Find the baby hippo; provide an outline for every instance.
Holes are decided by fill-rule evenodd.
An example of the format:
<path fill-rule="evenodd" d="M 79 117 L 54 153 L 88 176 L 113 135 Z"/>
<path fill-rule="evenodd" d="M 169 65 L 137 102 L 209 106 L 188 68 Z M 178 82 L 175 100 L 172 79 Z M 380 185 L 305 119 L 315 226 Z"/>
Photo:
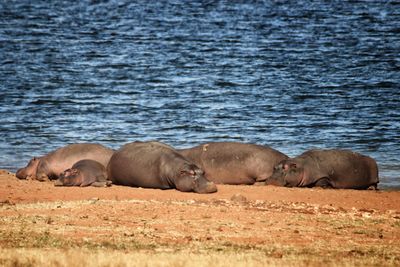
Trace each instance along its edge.
<path fill-rule="evenodd" d="M 69 169 L 65 170 L 55 182 L 54 185 L 57 186 L 78 186 L 83 187 L 88 186 L 103 187 L 110 186 L 112 182 L 107 179 L 107 175 L 105 167 L 100 163 L 93 160 L 85 159 L 77 162 Z"/>
<path fill-rule="evenodd" d="M 333 150 L 310 150 L 294 158 L 281 161 L 275 168 L 273 174 L 266 182 L 266 184 L 276 185 L 290 187 L 318 187 L 329 188 L 352 189 L 360 189 L 377 188 L 377 184 L 379 183 L 377 162 L 374 159 L 348 150 Z"/>

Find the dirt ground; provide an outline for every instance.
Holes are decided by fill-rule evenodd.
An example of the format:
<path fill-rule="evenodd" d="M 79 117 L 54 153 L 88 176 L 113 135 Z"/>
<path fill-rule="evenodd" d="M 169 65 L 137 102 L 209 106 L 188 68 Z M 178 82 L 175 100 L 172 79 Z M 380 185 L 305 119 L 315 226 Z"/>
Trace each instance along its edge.
<path fill-rule="evenodd" d="M 218 193 L 208 194 L 183 193 L 176 190 L 161 190 L 136 188 L 113 185 L 107 188 L 54 187 L 52 183 L 16 179 L 14 174 L 0 169 L 0 265 L 11 266 L 18 264 L 42 265 L 43 253 L 50 257 L 53 253 L 58 266 L 78 265 L 85 266 L 90 259 L 96 258 L 97 262 L 91 260 L 92 266 L 129 266 L 137 259 L 136 265 L 149 266 L 252 266 L 276 265 L 280 266 L 317 265 L 323 264 L 334 266 L 353 265 L 400 266 L 400 192 L 285 188 L 269 186 L 240 186 L 218 185 Z M 78 254 L 79 262 L 70 263 L 70 253 Z M 99 263 L 100 255 L 105 262 Z"/>

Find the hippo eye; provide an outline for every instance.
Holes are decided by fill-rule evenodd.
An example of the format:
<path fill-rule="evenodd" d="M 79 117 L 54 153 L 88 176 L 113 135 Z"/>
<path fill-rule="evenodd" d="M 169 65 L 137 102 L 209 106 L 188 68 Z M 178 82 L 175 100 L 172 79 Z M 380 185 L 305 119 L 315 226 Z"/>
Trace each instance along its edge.
<path fill-rule="evenodd" d="M 196 176 L 196 172 L 194 170 L 190 169 L 191 170 L 182 170 L 179 172 L 183 175 L 189 175 L 193 177 Z"/>
<path fill-rule="evenodd" d="M 182 170 L 179 172 L 183 175 L 191 175 L 191 172 L 186 170 Z"/>

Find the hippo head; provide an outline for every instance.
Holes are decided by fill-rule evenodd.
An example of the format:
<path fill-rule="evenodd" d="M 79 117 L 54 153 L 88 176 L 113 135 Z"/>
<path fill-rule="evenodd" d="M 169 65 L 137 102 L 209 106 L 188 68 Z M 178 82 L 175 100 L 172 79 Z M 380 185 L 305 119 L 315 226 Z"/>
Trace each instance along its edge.
<path fill-rule="evenodd" d="M 26 167 L 22 168 L 17 170 L 16 175 L 17 178 L 22 179 L 36 179 L 36 173 L 40 162 L 40 158 L 37 158 L 35 157 L 31 159 Z"/>
<path fill-rule="evenodd" d="M 208 181 L 204 175 L 204 171 L 195 165 L 193 164 L 185 164 L 180 170 L 179 178 L 177 179 L 176 186 L 178 190 L 183 191 L 193 191 L 197 193 L 213 193 L 217 191 L 216 185 L 212 182 Z"/>
<path fill-rule="evenodd" d="M 55 182 L 54 185 L 57 186 L 79 186 L 82 184 L 83 176 L 81 172 L 79 170 L 75 169 L 68 169 L 61 173 L 59 177 Z"/>
<path fill-rule="evenodd" d="M 289 187 L 295 187 L 300 186 L 304 176 L 304 169 L 302 164 L 293 160 L 284 160 L 274 167 L 273 173 L 271 177 L 267 179 L 266 184 L 269 185 L 273 185 Z"/>

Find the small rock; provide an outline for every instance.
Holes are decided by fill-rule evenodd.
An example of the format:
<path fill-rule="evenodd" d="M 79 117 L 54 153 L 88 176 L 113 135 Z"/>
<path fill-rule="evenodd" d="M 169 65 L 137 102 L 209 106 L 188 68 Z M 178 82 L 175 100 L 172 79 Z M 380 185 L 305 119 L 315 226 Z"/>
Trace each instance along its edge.
<path fill-rule="evenodd" d="M 54 221 L 51 217 L 47 217 L 45 220 L 45 223 L 48 224 L 52 224 Z"/>
<path fill-rule="evenodd" d="M 99 198 L 95 197 L 95 198 L 90 199 L 90 203 L 93 204 L 95 204 L 98 200 L 99 202 Z"/>
<path fill-rule="evenodd" d="M 247 202 L 247 198 L 242 195 L 238 193 L 236 194 L 235 194 L 231 197 L 231 201 L 238 202 Z"/>
<path fill-rule="evenodd" d="M 185 236 L 185 238 L 184 239 L 188 241 L 193 241 L 193 237 L 191 236 Z"/>

